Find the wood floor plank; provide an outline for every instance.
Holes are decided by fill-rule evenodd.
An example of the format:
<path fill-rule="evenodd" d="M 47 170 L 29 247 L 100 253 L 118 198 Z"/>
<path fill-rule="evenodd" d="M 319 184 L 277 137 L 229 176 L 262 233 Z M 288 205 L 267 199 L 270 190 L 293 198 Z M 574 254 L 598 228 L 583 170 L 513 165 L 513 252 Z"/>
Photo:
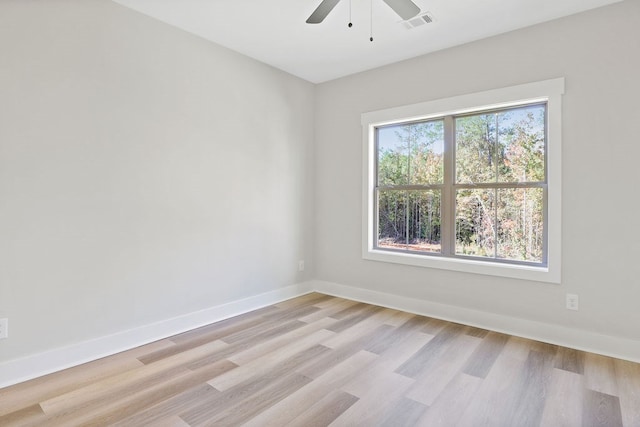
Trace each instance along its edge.
<path fill-rule="evenodd" d="M 420 426 L 431 427 L 441 426 L 446 427 L 456 425 L 480 386 L 483 379 L 476 376 L 472 376 L 464 373 L 459 373 L 445 386 L 434 401 L 424 412 L 414 425 Z"/>
<path fill-rule="evenodd" d="M 356 301 L 347 300 L 340 298 L 324 294 L 319 293 L 315 293 L 315 294 L 324 296 L 322 299 L 314 300 L 311 304 L 322 309 L 332 306 L 336 304 L 348 302 L 354 302 Z M 298 298 L 294 298 L 291 300 L 295 300 Z"/>
<path fill-rule="evenodd" d="M 402 338 L 398 333 L 398 329 L 390 325 L 385 322 L 375 329 L 375 333 L 371 340 L 363 344 L 363 349 L 376 354 L 380 354 L 389 348 L 395 340 L 394 337 Z"/>
<path fill-rule="evenodd" d="M 584 374 L 584 352 L 578 350 L 566 348 L 562 347 L 564 348 L 559 348 L 556 359 L 555 364 L 556 368 L 582 375 Z"/>
<path fill-rule="evenodd" d="M 42 401 L 54 398 L 62 394 L 67 393 L 96 381 L 141 367 L 143 364 L 133 357 L 119 360 L 97 361 L 99 363 L 93 363 L 83 369 L 73 368 L 33 380 L 0 390 L 0 416 L 37 404 Z"/>
<path fill-rule="evenodd" d="M 222 372 L 235 368 L 235 365 L 227 361 L 222 361 L 206 369 L 195 371 L 187 371 L 172 375 L 164 381 L 137 391 L 131 394 L 123 394 L 93 405 L 76 407 L 72 410 L 57 413 L 47 419 L 46 426 L 62 426 L 94 424 L 99 425 L 111 425 L 115 423 L 180 394 Z"/>
<path fill-rule="evenodd" d="M 337 333 L 342 332 L 354 326 L 359 324 L 364 320 L 378 313 L 388 310 L 381 307 L 373 306 L 369 306 L 360 311 L 353 315 L 345 317 L 339 320 L 329 327 L 328 329 L 332 331 Z M 388 314 L 385 318 L 390 317 Z"/>
<path fill-rule="evenodd" d="M 412 318 L 417 316 L 413 314 L 401 311 L 395 310 L 394 311 L 393 315 L 385 320 L 385 324 L 396 327 L 400 327 Z"/>
<path fill-rule="evenodd" d="M 159 361 L 150 365 L 145 365 L 138 368 L 91 384 L 42 402 L 40 404 L 46 414 L 51 415 L 77 410 L 79 408 L 113 397 L 117 397 L 127 392 L 131 392 L 144 388 L 147 383 L 154 384 L 161 381 L 164 376 L 181 373 L 187 370 L 182 364 L 200 357 L 227 345 L 218 341 L 215 341 Z"/>
<path fill-rule="evenodd" d="M 468 335 L 479 338 L 483 338 L 490 332 L 487 330 L 474 327 L 469 327 L 466 333 Z"/>
<path fill-rule="evenodd" d="M 491 425 L 507 426 L 506 420 L 509 415 L 509 409 L 505 404 L 505 399 L 517 389 L 517 379 L 524 367 L 526 360 L 520 357 L 520 348 L 512 353 L 503 352 L 499 357 L 494 366 L 482 383 L 467 407 L 463 412 L 457 425 L 463 427 L 493 426 Z"/>
<path fill-rule="evenodd" d="M 396 369 L 401 362 L 411 357 L 430 340 L 432 336 L 417 332 L 408 336 L 402 341 L 395 346 L 380 354 L 373 364 L 365 371 L 356 376 L 350 381 L 340 388 L 358 397 L 364 396 L 373 389 L 381 387 L 377 377 L 386 379 L 390 377 L 390 373 L 395 373 Z M 406 383 L 414 384 L 416 382 L 412 380 Z"/>
<path fill-rule="evenodd" d="M 428 407 L 420 403 L 406 397 L 402 397 L 386 415 L 380 422 L 374 425 L 382 427 L 397 426 L 416 426 Z"/>
<path fill-rule="evenodd" d="M 618 389 L 617 378 L 615 374 L 614 359 L 604 356 L 598 355 L 591 353 L 585 353 L 584 358 L 584 372 L 587 388 L 602 393 L 614 396 L 618 396 Z"/>
<path fill-rule="evenodd" d="M 172 416 L 158 420 L 154 422 L 153 427 L 190 427 L 188 424 L 178 417 L 176 416 Z"/>
<path fill-rule="evenodd" d="M 18 408 L 25 408 L 61 394 L 108 377 L 139 368 L 143 364 L 136 358 L 145 354 L 175 345 L 170 340 L 161 340 L 122 353 L 118 353 L 106 358 L 99 359 L 79 366 L 61 371 L 7 388 L 0 389 L 0 416 L 7 414 L 10 410 L 14 411 Z"/>
<path fill-rule="evenodd" d="M 517 381 L 505 404 L 509 409 L 508 423 L 522 423 L 522 420 L 526 420 L 526 425 L 534 426 L 538 426 L 542 418 L 548 388 L 551 381 L 551 377 L 553 370 L 553 363 L 555 356 L 555 348 L 553 352 L 549 352 L 545 353 L 532 350 L 527 360 L 524 365 L 523 369 L 517 377 Z"/>
<path fill-rule="evenodd" d="M 337 298 L 332 296 L 316 292 L 312 292 L 307 294 L 294 298 L 289 299 L 278 303 L 273 306 L 275 307 L 289 310 L 299 308 L 305 306 L 321 305 L 328 302 L 335 300 Z"/>
<path fill-rule="evenodd" d="M 113 424 L 114 427 L 143 426 L 153 426 L 165 419 L 170 419 L 177 418 L 183 423 L 187 424 L 176 415 L 187 411 L 196 406 L 201 405 L 222 393 L 205 383 L 195 386 L 187 390 L 146 409 L 144 411 L 136 413 Z"/>
<path fill-rule="evenodd" d="M 263 321 L 263 324 L 267 324 L 275 322 L 281 323 L 290 320 L 296 320 L 300 317 L 308 315 L 321 310 L 322 309 L 318 307 L 313 305 L 302 305 L 302 306 L 285 310 L 280 310 L 280 311 L 267 314 L 262 317 Z"/>
<path fill-rule="evenodd" d="M 423 316 L 419 316 L 420 318 L 419 320 L 423 322 L 424 324 L 421 331 L 429 334 L 436 335 L 442 331 L 445 327 L 449 326 L 453 328 L 457 328 L 462 325 L 457 324 L 434 318 L 425 317 Z"/>
<path fill-rule="evenodd" d="M 32 425 L 44 425 L 46 420 L 46 416 L 38 404 L 35 404 L 30 406 L 17 410 L 2 416 L 0 416 L 0 425 L 5 427 L 25 425 L 25 424 Z"/>
<path fill-rule="evenodd" d="M 356 302 L 355 304 L 348 306 L 337 312 L 331 315 L 331 317 L 337 320 L 342 320 L 346 318 L 351 317 L 356 315 L 362 311 L 370 307 L 369 305 L 361 302 Z"/>
<path fill-rule="evenodd" d="M 616 374 L 616 382 L 619 388 L 619 397 L 624 425 L 629 426 L 640 426 L 640 364 L 621 360 L 619 359 L 614 359 L 614 366 Z"/>
<path fill-rule="evenodd" d="M 502 351 L 509 337 L 508 335 L 494 332 L 488 332 L 482 339 L 480 344 L 471 356 L 467 364 L 463 369 L 464 373 L 481 378 L 485 378 L 498 356 Z"/>
<path fill-rule="evenodd" d="M 323 374 L 338 364 L 364 349 L 366 346 L 375 341 L 379 333 L 388 329 L 388 325 L 381 324 L 375 329 L 369 331 L 364 335 L 358 336 L 350 335 L 351 339 L 345 342 L 341 345 L 332 349 L 333 351 L 326 354 L 304 368 L 300 373 L 311 378 L 316 378 Z M 325 347 L 329 340 L 326 340 L 322 342 Z"/>
<path fill-rule="evenodd" d="M 390 419 L 392 413 L 397 412 L 397 406 L 405 401 L 404 394 L 416 381 L 394 372 L 403 361 L 411 357 L 430 340 L 434 337 L 420 332 L 415 332 L 408 335 L 394 346 L 381 353 L 377 359 L 370 364 L 368 368 L 343 385 L 340 389 L 361 399 L 336 419 L 332 425 L 375 425 L 382 419 Z"/>
<path fill-rule="evenodd" d="M 264 374 L 280 363 L 300 352 L 317 345 L 327 338 L 334 334 L 326 329 L 321 329 L 299 340 L 284 346 L 274 351 L 268 353 L 259 359 L 253 360 L 233 370 L 210 381 L 209 384 L 219 390 L 223 391 L 244 381 L 254 376 Z"/>
<path fill-rule="evenodd" d="M 402 399 L 403 393 L 416 381 L 394 372 L 383 370 L 375 370 L 369 374 L 360 376 L 349 384 L 345 386 L 341 389 L 359 398 L 359 400 L 351 406 L 339 417 L 330 425 L 337 427 L 340 426 L 353 426 L 360 425 L 367 426 L 374 425 L 381 419 L 385 418 Z M 375 378 L 376 383 L 376 387 L 366 387 L 365 384 L 370 383 L 371 378 Z M 366 381 L 361 381 L 367 377 Z"/>
<path fill-rule="evenodd" d="M 281 311 L 277 306 L 268 306 L 262 308 L 226 319 L 188 331 L 181 333 L 170 338 L 175 344 L 181 344 L 195 339 L 199 339 L 204 336 L 214 334 L 208 339 L 212 341 L 219 339 L 225 336 L 225 332 L 230 330 L 235 331 L 247 327 L 248 324 L 253 325 L 262 321 L 262 317 L 266 314 Z"/>
<path fill-rule="evenodd" d="M 378 356 L 365 351 L 360 351 L 340 362 L 305 386 L 271 407 L 248 422 L 245 427 L 278 427 L 286 425 L 334 390 L 339 390 L 343 385 L 362 372 L 369 370 Z"/>
<path fill-rule="evenodd" d="M 532 344 L 531 340 L 519 337 L 511 336 L 505 345 L 501 355 L 498 357 L 508 357 L 526 361 L 532 348 Z"/>
<path fill-rule="evenodd" d="M 223 359 L 232 357 L 249 349 L 254 348 L 262 343 L 271 341 L 298 329 L 309 325 L 295 320 L 278 326 L 278 322 L 273 322 L 274 327 L 270 330 L 261 327 L 261 332 L 245 336 L 240 340 L 233 340 L 234 342 L 226 347 L 222 348 L 199 360 L 195 360 L 186 365 L 189 369 L 196 369 L 200 366 L 216 362 Z M 255 330 L 252 325 L 247 328 L 255 332 Z"/>
<path fill-rule="evenodd" d="M 330 349 L 317 345 L 308 348 L 304 349 L 297 353 L 289 356 L 278 364 L 270 366 L 270 369 L 257 373 L 226 389 L 219 395 L 203 404 L 193 408 L 180 414 L 182 418 L 190 424 L 205 424 L 209 421 L 219 416 L 219 414 L 230 408 L 240 404 L 246 399 L 254 400 L 254 396 L 261 393 L 266 389 L 270 389 L 283 378 L 287 376 L 309 360 Z M 302 375 L 297 375 L 296 379 L 302 378 Z"/>
<path fill-rule="evenodd" d="M 368 334 L 375 329 L 382 330 L 386 329 L 380 327 L 385 326 L 388 328 L 394 328 L 391 326 L 385 325 L 385 321 L 393 315 L 393 310 L 382 309 L 373 311 L 362 311 L 360 315 L 337 321 L 326 329 L 336 332 L 337 333 L 331 338 L 322 343 L 331 348 L 337 348 L 341 346 L 346 345 L 354 341 L 354 338 Z M 353 319 L 358 319 L 357 323 L 352 323 Z"/>
<path fill-rule="evenodd" d="M 412 357 L 429 342 L 434 338 L 432 335 L 417 331 L 405 335 L 392 346 L 379 353 L 379 357 L 375 363 L 375 368 L 396 372 L 402 363 Z"/>
<path fill-rule="evenodd" d="M 406 337 L 411 331 L 404 331 L 400 332 L 400 328 L 385 322 L 376 329 L 373 336 L 365 342 L 363 342 L 363 348 L 375 354 L 380 354 Z"/>
<path fill-rule="evenodd" d="M 248 340 L 255 341 L 259 340 L 264 341 L 295 329 L 305 326 L 307 324 L 296 319 L 278 319 L 278 321 L 265 321 L 251 327 L 235 332 L 220 339 L 229 344 L 237 343 Z M 314 307 L 310 307 L 314 311 L 318 309 Z M 309 311 L 305 306 L 305 313 Z"/>
<path fill-rule="evenodd" d="M 640 426 L 640 364 L 619 360 L 432 318 L 316 293 L 311 293 L 90 363 L 0 390 L 0 425 L 25 427 L 76 426 L 260 426 L 475 426 Z"/>
<path fill-rule="evenodd" d="M 618 427 L 623 425 L 620 405 L 618 397 L 591 390 L 585 391 L 585 401 L 583 407 L 583 421 L 582 425 L 585 427 Z"/>
<path fill-rule="evenodd" d="M 213 341 L 218 341 L 227 336 L 236 332 L 257 324 L 261 322 L 260 318 L 250 318 L 237 324 L 232 323 L 228 323 L 224 326 L 220 326 L 217 328 L 199 328 L 195 332 L 182 334 L 171 339 L 175 345 L 171 347 L 159 349 L 153 352 L 148 353 L 137 358 L 143 363 L 148 364 L 153 363 L 163 359 L 200 346 Z"/>
<path fill-rule="evenodd" d="M 411 332 L 416 330 L 433 335 L 437 334 L 447 323 L 441 321 L 423 316 L 417 315 L 412 315 L 405 321 L 398 325 L 398 331 L 401 332 L 406 331 Z"/>
<path fill-rule="evenodd" d="M 320 310 L 299 318 L 299 320 L 308 323 L 310 323 L 330 317 L 343 310 L 357 304 L 357 302 L 353 301 L 336 298 L 313 306 L 321 308 Z M 333 318 L 332 320 L 336 321 L 337 319 Z"/>
<path fill-rule="evenodd" d="M 274 404 L 282 400 L 302 387 L 312 381 L 312 380 L 295 372 L 292 372 L 272 382 L 269 387 L 253 395 L 249 398 L 245 398 L 235 405 L 209 417 L 205 422 L 199 424 L 195 424 L 195 427 L 203 426 L 201 427 L 210 426 L 214 427 L 221 426 L 229 426 L 240 425 L 245 423 Z"/>
<path fill-rule="evenodd" d="M 170 348 L 176 345 L 172 340 L 165 339 L 157 341 L 128 350 L 126 352 L 122 352 L 110 357 L 112 361 L 117 358 L 124 359 L 136 358 L 137 359 L 153 352 L 166 348 Z"/>
<path fill-rule="evenodd" d="M 431 365 L 437 362 L 438 358 L 445 352 L 447 347 L 459 334 L 464 333 L 465 326 L 457 324 L 449 324 L 437 333 L 432 340 L 431 340 L 411 358 L 404 363 L 398 368 L 397 372 L 411 378 L 417 378 L 423 372 L 431 368 Z"/>
<path fill-rule="evenodd" d="M 287 426 L 307 427 L 312 426 L 328 426 L 354 404 L 358 401 L 358 398 L 340 390 L 334 390 L 316 403 L 307 410 L 287 424 Z"/>
<path fill-rule="evenodd" d="M 259 343 L 244 350 L 237 352 L 228 358 L 239 365 L 244 365 L 251 361 L 259 358 L 271 352 L 298 341 L 311 334 L 319 330 L 325 329 L 337 320 L 326 317 L 314 322 L 292 330 L 286 333 L 263 342 Z"/>
<path fill-rule="evenodd" d="M 407 393 L 406 396 L 427 406 L 431 406 L 447 386 L 461 371 L 463 367 L 473 355 L 480 345 L 482 340 L 471 335 L 461 334 L 452 343 L 431 367 L 418 376 L 416 382 Z"/>
<path fill-rule="evenodd" d="M 555 368 L 552 372 L 551 380 L 548 391 L 548 396 L 555 396 L 551 399 L 546 399 L 545 405 L 540 425 L 543 427 L 569 427 L 582 425 L 582 415 L 584 396 L 584 377 L 580 374 L 565 369 Z"/>
<path fill-rule="evenodd" d="M 397 322 L 395 330 L 388 330 L 376 337 L 369 343 L 365 346 L 365 349 L 374 353 L 379 354 L 394 346 L 416 331 L 420 331 L 424 332 L 425 328 L 429 321 L 429 319 L 422 316 L 411 315 L 409 316 L 404 316 L 405 322 Z M 383 322 L 387 325 L 389 325 L 388 321 Z M 433 335 L 428 336 L 433 337 Z"/>

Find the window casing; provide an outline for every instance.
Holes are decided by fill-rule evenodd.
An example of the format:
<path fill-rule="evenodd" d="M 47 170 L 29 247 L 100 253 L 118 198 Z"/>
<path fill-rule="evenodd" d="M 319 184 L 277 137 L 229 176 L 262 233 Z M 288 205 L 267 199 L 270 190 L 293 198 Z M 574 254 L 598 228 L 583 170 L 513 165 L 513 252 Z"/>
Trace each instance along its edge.
<path fill-rule="evenodd" d="M 564 79 L 550 80 L 363 114 L 364 153 L 363 200 L 363 255 L 366 259 L 556 283 L 560 283 L 560 142 L 561 95 L 564 91 Z"/>

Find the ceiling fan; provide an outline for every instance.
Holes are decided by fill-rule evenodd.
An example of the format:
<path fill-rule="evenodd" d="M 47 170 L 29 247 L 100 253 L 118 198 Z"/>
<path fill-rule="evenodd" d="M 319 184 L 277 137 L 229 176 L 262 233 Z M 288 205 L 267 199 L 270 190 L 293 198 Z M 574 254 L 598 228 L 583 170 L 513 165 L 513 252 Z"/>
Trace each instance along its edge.
<path fill-rule="evenodd" d="M 390 7 L 405 21 L 410 19 L 420 13 L 420 8 L 411 0 L 382 0 Z M 316 9 L 305 22 L 309 24 L 317 24 L 322 22 L 340 0 L 323 0 Z"/>

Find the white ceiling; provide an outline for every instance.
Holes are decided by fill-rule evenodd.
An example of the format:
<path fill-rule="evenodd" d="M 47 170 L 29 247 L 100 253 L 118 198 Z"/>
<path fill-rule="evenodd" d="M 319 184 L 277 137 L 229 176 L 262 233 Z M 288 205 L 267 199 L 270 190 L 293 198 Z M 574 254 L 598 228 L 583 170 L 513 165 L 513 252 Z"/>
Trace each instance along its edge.
<path fill-rule="evenodd" d="M 433 23 L 407 30 L 398 17 L 382 0 L 351 0 L 352 28 L 348 28 L 350 0 L 342 0 L 321 24 L 306 24 L 305 21 L 318 5 L 321 0 L 113 0 L 121 4 L 312 82 L 319 83 L 420 55 L 617 2 L 622 0 L 413 0 L 423 12 L 429 12 L 436 18 Z M 371 13 L 373 4 L 373 42 L 369 42 Z"/>

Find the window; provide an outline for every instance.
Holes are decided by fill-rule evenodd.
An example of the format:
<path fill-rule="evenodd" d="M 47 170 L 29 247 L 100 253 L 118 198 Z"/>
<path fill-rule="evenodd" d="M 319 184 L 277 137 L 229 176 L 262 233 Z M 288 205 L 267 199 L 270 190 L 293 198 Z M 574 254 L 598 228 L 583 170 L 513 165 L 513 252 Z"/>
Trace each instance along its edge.
<path fill-rule="evenodd" d="M 363 114 L 365 154 L 363 209 L 363 257 L 368 259 L 560 283 L 560 99 L 564 86 L 563 78 L 513 87 Z"/>

